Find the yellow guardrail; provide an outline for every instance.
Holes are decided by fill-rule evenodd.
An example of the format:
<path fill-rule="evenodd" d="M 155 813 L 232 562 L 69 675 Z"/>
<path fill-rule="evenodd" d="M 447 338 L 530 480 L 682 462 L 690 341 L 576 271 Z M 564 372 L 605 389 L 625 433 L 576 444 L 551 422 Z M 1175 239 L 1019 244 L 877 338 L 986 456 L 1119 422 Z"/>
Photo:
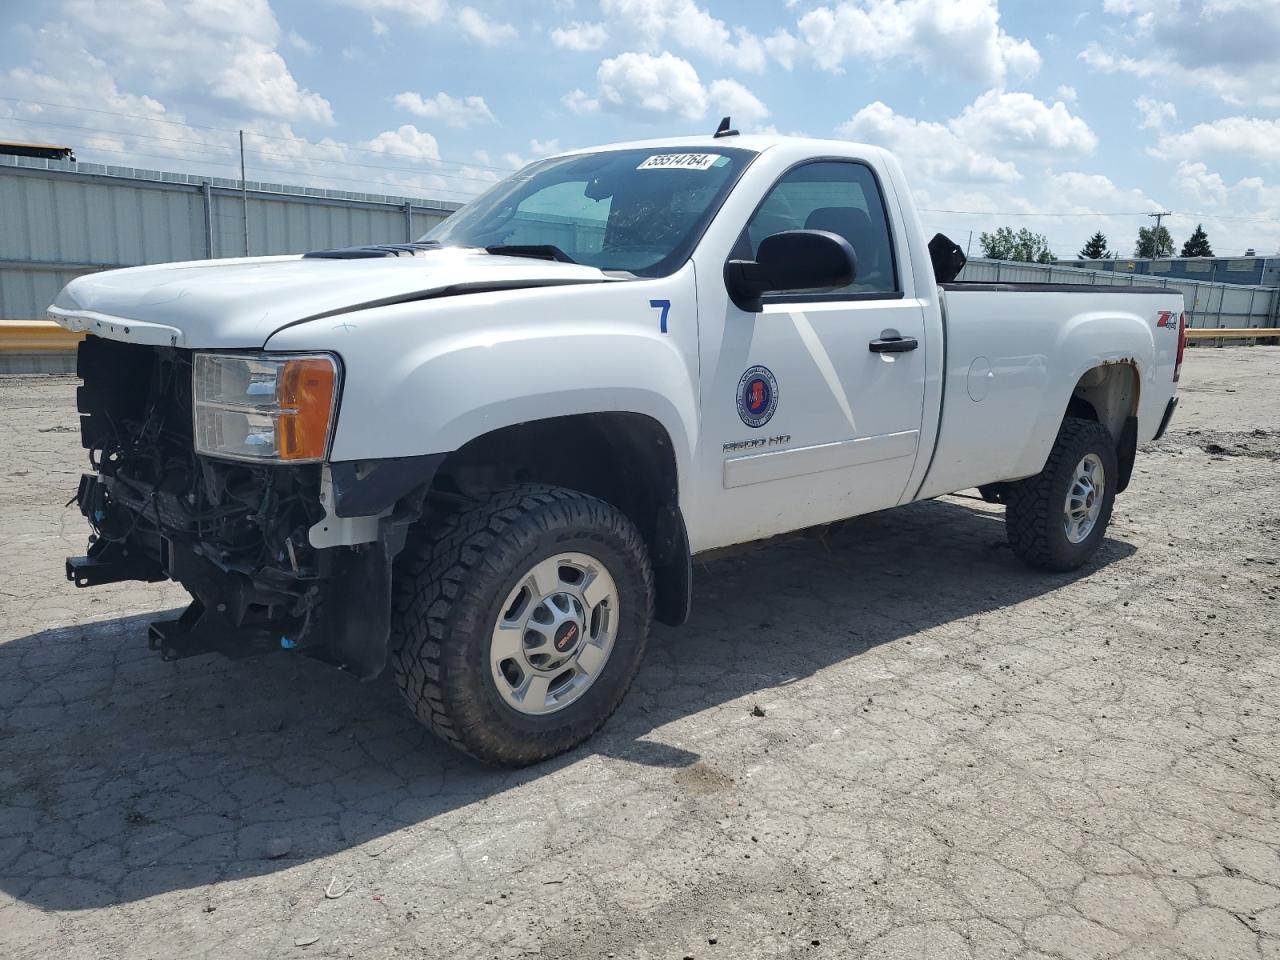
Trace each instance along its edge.
<path fill-rule="evenodd" d="M 61 353 L 73 351 L 86 334 L 70 332 L 50 321 L 24 321 L 0 320 L 0 354 Z"/>
<path fill-rule="evenodd" d="M 1187 328 L 1186 333 L 1187 340 L 1191 342 L 1224 339 L 1251 339 L 1263 337 L 1280 337 L 1280 328 Z"/>

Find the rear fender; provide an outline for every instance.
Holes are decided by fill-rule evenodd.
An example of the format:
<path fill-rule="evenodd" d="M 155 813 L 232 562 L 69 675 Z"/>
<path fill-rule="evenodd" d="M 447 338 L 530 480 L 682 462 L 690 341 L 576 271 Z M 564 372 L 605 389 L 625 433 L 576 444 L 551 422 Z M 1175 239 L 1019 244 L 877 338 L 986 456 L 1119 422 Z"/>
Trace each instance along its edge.
<path fill-rule="evenodd" d="M 1050 374 L 1040 405 L 1025 443 L 1010 472 L 1010 479 L 1034 475 L 1044 467 L 1078 383 L 1092 370 L 1118 364 L 1127 365 L 1133 372 L 1139 394 L 1146 394 L 1141 386 L 1150 379 L 1154 368 L 1154 343 L 1148 321 L 1136 313 L 1092 312 L 1078 315 L 1063 328 L 1048 359 Z M 1125 424 L 1122 416 L 1114 426 L 1112 435 L 1118 438 Z M 1131 409 L 1145 419 L 1145 411 L 1136 403 Z"/>

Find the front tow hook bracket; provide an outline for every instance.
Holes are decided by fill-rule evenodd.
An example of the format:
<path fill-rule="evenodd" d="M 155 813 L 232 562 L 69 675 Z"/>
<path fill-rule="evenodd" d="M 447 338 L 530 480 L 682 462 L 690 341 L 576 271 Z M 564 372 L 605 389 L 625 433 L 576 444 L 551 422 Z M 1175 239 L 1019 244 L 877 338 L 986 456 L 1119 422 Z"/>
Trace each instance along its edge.
<path fill-rule="evenodd" d="M 148 643 L 151 651 L 158 651 L 165 663 L 211 653 L 218 653 L 233 659 L 245 658 L 278 649 L 278 630 L 250 627 L 236 627 L 215 611 L 208 610 L 198 600 L 194 600 L 177 619 L 152 622 L 148 629 Z"/>

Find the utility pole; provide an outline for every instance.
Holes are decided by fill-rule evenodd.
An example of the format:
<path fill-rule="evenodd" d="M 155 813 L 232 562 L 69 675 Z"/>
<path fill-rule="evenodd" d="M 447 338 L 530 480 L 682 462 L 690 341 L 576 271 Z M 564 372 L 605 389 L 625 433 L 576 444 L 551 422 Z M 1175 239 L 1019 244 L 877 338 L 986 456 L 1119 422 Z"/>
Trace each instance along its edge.
<path fill-rule="evenodd" d="M 966 259 L 968 259 L 973 237 L 973 231 L 971 230 L 969 231 L 968 240 L 965 252 Z"/>
<path fill-rule="evenodd" d="M 1148 214 L 1148 217 L 1155 219 L 1155 227 L 1153 237 L 1153 259 L 1159 259 L 1159 235 L 1162 218 L 1174 215 L 1169 211 L 1164 211 L 1155 213 Z"/>
<path fill-rule="evenodd" d="M 240 166 L 242 190 L 242 206 L 243 234 L 245 253 L 246 258 L 250 255 L 249 246 L 249 231 L 247 205 L 247 185 L 245 168 L 244 133 L 242 128 L 239 132 L 240 156 Z"/>

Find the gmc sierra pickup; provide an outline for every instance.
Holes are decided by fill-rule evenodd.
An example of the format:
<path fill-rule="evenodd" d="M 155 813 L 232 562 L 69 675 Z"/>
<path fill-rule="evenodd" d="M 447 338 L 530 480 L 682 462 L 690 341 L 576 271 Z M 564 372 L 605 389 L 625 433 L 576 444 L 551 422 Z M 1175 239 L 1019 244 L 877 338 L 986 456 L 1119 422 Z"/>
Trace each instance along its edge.
<path fill-rule="evenodd" d="M 149 641 L 168 659 L 215 651 L 237 656 L 278 648 L 319 657 L 369 679 L 389 665 L 412 711 L 444 739 L 472 755 L 503 766 L 533 763 L 581 743 L 616 709 L 639 667 L 652 619 L 680 625 L 691 607 L 691 559 L 699 554 L 973 487 L 1005 507 L 1009 542 L 1024 561 L 1052 571 L 1080 567 L 1097 549 L 1140 444 L 1160 435 L 1172 414 L 1183 345 L 1182 294 L 1164 289 L 955 283 L 965 258 L 945 236 L 926 240 L 897 160 L 872 145 L 719 132 L 716 136 L 622 144 L 541 159 L 500 183 L 417 241 L 285 256 L 148 266 L 83 276 L 66 285 L 48 314 L 67 329 L 87 332 L 78 359 L 82 437 L 91 461 L 76 498 L 92 530 L 87 556 L 68 558 L 67 576 L 80 587 L 120 580 L 178 580 L 194 597 L 182 617 L 152 625 Z"/>

